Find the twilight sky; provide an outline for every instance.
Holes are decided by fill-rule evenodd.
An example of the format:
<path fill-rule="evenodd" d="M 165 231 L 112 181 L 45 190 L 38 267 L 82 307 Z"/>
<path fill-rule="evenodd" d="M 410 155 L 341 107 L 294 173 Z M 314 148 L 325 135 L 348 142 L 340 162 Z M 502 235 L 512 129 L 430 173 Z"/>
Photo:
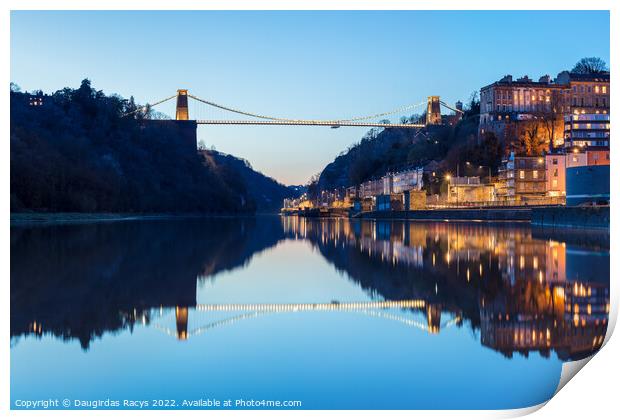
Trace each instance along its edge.
<path fill-rule="evenodd" d="M 440 95 L 445 102 L 466 101 L 472 92 L 506 74 L 536 78 L 568 69 L 583 56 L 599 56 L 609 63 L 609 11 L 366 11 L 288 12 L 284 11 L 228 12 L 205 11 L 115 12 L 15 11 L 11 13 L 11 80 L 26 90 L 41 89 L 49 93 L 67 86 L 76 87 L 87 76 L 97 89 L 127 97 L 133 95 L 139 103 L 153 102 L 173 94 L 184 87 L 196 96 L 255 113 L 296 118 L 338 119 L 377 113 L 423 101 L 429 95 Z M 346 147 L 358 141 L 368 129 L 360 128 L 201 126 L 197 138 L 223 152 L 248 159 L 254 168 L 287 184 L 304 183 Z M 209 114 L 200 106 L 200 118 L 233 118 L 232 114 L 214 110 Z M 164 104 L 158 110 L 174 116 L 174 104 Z"/>

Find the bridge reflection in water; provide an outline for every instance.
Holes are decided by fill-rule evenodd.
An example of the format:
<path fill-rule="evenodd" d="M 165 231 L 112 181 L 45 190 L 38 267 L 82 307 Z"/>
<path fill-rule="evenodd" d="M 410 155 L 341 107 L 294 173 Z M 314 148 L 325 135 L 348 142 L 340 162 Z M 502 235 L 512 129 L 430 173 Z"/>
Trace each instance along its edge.
<path fill-rule="evenodd" d="M 511 225 L 354 221 L 344 219 L 262 218 L 133 222 L 127 223 L 13 228 L 11 232 L 11 335 L 13 345 L 18 345 L 19 337 L 51 335 L 65 340 L 78 339 L 85 350 L 106 331 L 132 330 L 138 325 L 155 328 L 183 342 L 215 328 L 234 328 L 235 323 L 269 315 L 280 316 L 300 312 L 343 312 L 392 321 L 437 335 L 447 327 L 470 328 L 480 336 L 480 344 L 512 357 L 514 351 L 525 355 L 534 350 L 547 357 L 553 350 L 563 361 L 589 356 L 601 346 L 605 335 L 609 310 L 609 243 L 596 235 L 562 233 L 562 237 L 522 225 Z M 247 265 L 254 255 L 285 240 L 306 241 L 327 261 L 368 294 L 368 301 L 268 303 L 197 303 L 196 288 L 208 280 L 217 284 L 219 273 Z"/>

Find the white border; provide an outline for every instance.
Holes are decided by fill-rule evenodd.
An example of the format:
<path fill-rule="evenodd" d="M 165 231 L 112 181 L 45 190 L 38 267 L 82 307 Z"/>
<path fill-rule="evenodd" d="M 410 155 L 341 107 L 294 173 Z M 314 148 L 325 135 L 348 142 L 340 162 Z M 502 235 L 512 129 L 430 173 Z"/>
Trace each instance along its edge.
<path fill-rule="evenodd" d="M 10 81 L 10 10 L 64 10 L 68 9 L 91 10 L 209 10 L 392 10 L 611 10 L 611 68 L 618 69 L 617 57 L 614 51 L 618 43 L 618 2 L 611 0 L 546 0 L 523 0 L 516 2 L 489 0 L 443 0 L 439 1 L 423 0 L 330 0 L 298 1 L 269 0 L 257 1 L 241 0 L 215 1 L 179 0 L 172 1 L 160 0 L 143 1 L 131 0 L 59 0 L 54 2 L 47 0 L 11 0 L 3 2 L 5 9 L 0 26 L 3 54 L 7 61 L 1 69 L 6 90 Z M 539 410 L 545 404 L 520 410 L 496 411 L 282 411 L 275 412 L 259 411 L 221 411 L 217 412 L 187 411 L 181 415 L 192 418 L 216 417 L 221 418 L 246 417 L 271 419 L 276 418 L 305 418 L 354 416 L 361 419 L 387 416 L 397 418 L 500 418 L 520 416 L 536 411 L 535 418 L 608 418 L 610 413 L 617 413 L 618 399 L 615 387 L 619 353 L 617 339 L 609 343 L 609 332 L 604 347 L 591 361 L 592 368 L 580 373 L 580 379 L 573 381 L 548 403 L 549 407 Z M 8 130 L 9 124 L 9 100 L 7 94 L 1 102 L 4 140 L 1 144 L 4 161 L 2 167 L 2 193 L 0 197 L 5 224 L 0 224 L 3 238 L 1 259 L 4 272 L 1 295 L 3 312 L 0 323 L 7 344 L 0 346 L 1 369 L 0 390 L 0 413 L 17 418 L 30 418 L 36 416 L 47 418 L 85 418 L 85 413 L 96 418 L 107 418 L 111 415 L 121 418 L 161 418 L 180 415 L 176 413 L 148 411 L 140 412 L 116 411 L 112 413 L 103 411 L 83 412 L 42 412 L 9 411 L 9 348 L 8 344 L 10 315 L 9 270 L 9 178 L 10 174 Z M 618 263 L 611 258 L 611 310 L 609 327 L 612 332 L 617 319 L 618 303 Z M 617 196 L 620 167 L 616 163 L 615 146 L 612 146 L 611 187 L 613 197 Z M 612 72 L 612 89 L 611 108 L 618 109 L 615 91 L 617 72 Z M 616 223 L 611 222 L 611 253 L 617 249 Z M 564 370 L 573 374 L 586 363 L 576 363 L 565 366 Z M 566 42 L 570 42 L 570 36 L 588 36 L 576 29 L 574 35 L 568 27 Z M 612 123 L 611 138 L 616 139 L 617 127 Z M 612 205 L 612 220 L 616 220 L 619 212 Z"/>

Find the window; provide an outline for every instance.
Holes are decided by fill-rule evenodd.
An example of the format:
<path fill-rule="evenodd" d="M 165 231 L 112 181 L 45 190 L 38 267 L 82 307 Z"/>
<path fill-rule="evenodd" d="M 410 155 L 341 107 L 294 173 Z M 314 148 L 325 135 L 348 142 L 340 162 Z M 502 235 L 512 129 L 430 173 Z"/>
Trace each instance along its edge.
<path fill-rule="evenodd" d="M 552 182 L 552 186 L 555 188 L 557 188 L 558 184 L 558 180 L 557 179 L 553 179 Z"/>
<path fill-rule="evenodd" d="M 554 178 L 555 177 L 558 177 L 558 169 L 556 168 L 553 173 Z"/>
<path fill-rule="evenodd" d="M 602 93 L 607 93 L 607 89 L 606 86 L 603 86 L 601 87 Z"/>
<path fill-rule="evenodd" d="M 599 86 L 597 86 L 599 85 L 595 86 L 595 93 L 599 93 Z"/>
<path fill-rule="evenodd" d="M 538 178 L 538 172 L 539 171 L 535 170 L 533 172 L 533 178 L 536 179 Z"/>
<path fill-rule="evenodd" d="M 553 164 L 556 165 L 558 164 L 558 160 L 557 158 L 553 158 L 552 161 Z"/>
<path fill-rule="evenodd" d="M 521 170 L 519 172 L 519 177 L 520 179 L 524 179 L 525 177 L 525 171 Z"/>

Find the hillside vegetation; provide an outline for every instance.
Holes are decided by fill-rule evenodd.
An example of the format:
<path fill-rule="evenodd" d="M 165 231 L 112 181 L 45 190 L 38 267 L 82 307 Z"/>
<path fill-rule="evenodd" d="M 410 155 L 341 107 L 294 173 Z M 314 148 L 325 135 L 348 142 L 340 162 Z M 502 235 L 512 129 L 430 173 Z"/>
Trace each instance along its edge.
<path fill-rule="evenodd" d="M 325 190 L 356 185 L 367 180 L 380 177 L 390 171 L 396 171 L 411 167 L 422 166 L 432 161 L 438 161 L 441 170 L 454 170 L 458 162 L 470 161 L 474 165 L 482 165 L 489 166 L 495 171 L 501 160 L 503 150 L 497 139 L 492 135 L 485 136 L 479 144 L 477 137 L 479 118 L 479 101 L 472 99 L 462 119 L 456 125 L 430 126 L 421 130 L 392 128 L 381 130 L 374 129 L 369 131 L 364 138 L 337 157 L 334 161 L 327 165 L 314 181 L 316 185 L 312 190 Z M 424 120 L 423 116 L 411 116 L 411 121 Z"/>
<path fill-rule="evenodd" d="M 11 187 L 11 211 L 78 212 L 194 213 L 252 212 L 257 209 L 257 200 L 262 207 L 266 200 L 259 191 L 262 187 L 267 197 L 275 190 L 275 200 L 281 196 L 280 190 L 286 188 L 272 181 L 275 187 L 265 180 L 257 187 L 250 173 L 251 169 L 238 164 L 232 159 L 221 161 L 216 164 L 191 148 L 180 146 L 180 134 L 173 124 L 149 124 L 145 119 L 152 115 L 151 110 L 135 112 L 132 116 L 122 116 L 139 109 L 132 99 L 127 100 L 117 96 L 108 96 L 92 88 L 89 80 L 84 80 L 78 89 L 65 88 L 49 95 L 37 91 L 35 96 L 43 98 L 42 105 L 31 106 L 33 95 L 20 92 L 15 85 L 11 85 L 11 125 L 10 129 Z"/>
<path fill-rule="evenodd" d="M 274 212 L 279 211 L 282 206 L 283 199 L 298 196 L 300 191 L 294 187 L 288 187 L 265 175 L 260 172 L 254 170 L 251 165 L 247 160 L 213 150 L 201 150 L 200 152 L 205 158 L 208 164 L 221 172 L 230 172 L 232 176 L 239 177 L 244 187 L 256 206 L 257 212 Z"/>

